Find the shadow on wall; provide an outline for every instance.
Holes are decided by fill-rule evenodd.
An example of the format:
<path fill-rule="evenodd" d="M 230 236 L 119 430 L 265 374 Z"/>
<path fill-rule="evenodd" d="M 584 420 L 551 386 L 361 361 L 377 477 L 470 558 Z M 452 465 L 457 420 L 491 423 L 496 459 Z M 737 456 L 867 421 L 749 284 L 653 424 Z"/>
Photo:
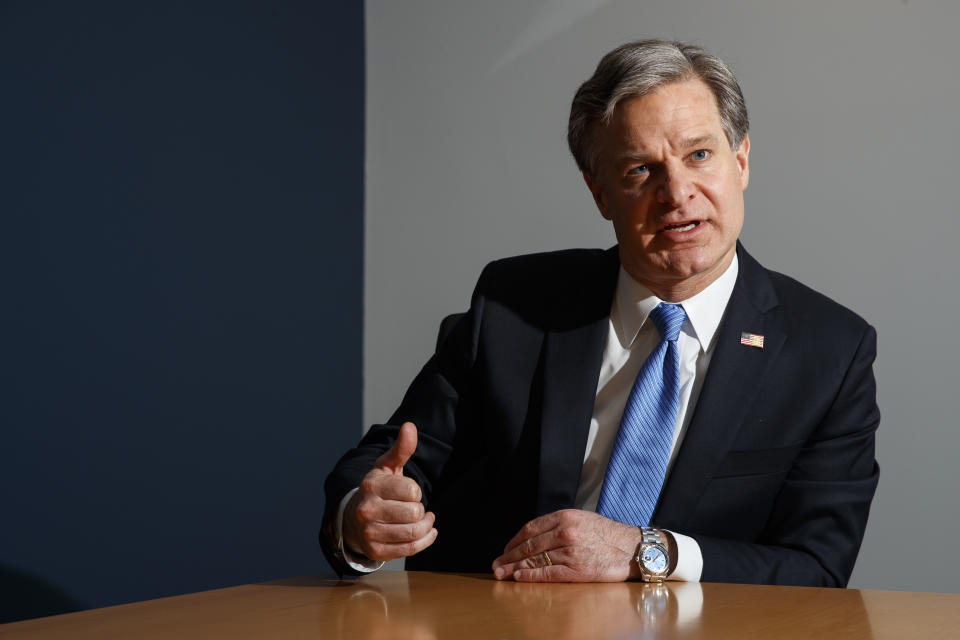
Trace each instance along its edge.
<path fill-rule="evenodd" d="M 6 565 L 0 565 L 0 624 L 33 618 L 77 611 L 84 607 L 60 588 L 39 578 L 22 571 Z"/>

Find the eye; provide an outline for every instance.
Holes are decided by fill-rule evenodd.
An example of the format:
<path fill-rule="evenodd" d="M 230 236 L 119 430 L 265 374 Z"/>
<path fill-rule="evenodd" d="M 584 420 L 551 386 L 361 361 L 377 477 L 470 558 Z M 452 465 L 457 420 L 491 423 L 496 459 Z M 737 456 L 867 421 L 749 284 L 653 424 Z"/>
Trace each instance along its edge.
<path fill-rule="evenodd" d="M 701 149 L 696 151 L 691 154 L 691 158 L 695 161 L 700 162 L 704 161 L 710 157 L 710 151 L 705 149 Z"/>
<path fill-rule="evenodd" d="M 646 165 L 639 165 L 631 168 L 627 171 L 628 175 L 644 175 L 649 173 L 649 167 Z"/>

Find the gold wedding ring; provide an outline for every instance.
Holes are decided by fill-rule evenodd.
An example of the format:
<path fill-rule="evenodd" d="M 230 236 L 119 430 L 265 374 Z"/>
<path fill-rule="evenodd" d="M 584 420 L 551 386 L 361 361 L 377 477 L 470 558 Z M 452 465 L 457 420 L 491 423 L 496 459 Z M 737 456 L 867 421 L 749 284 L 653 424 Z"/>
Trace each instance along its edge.
<path fill-rule="evenodd" d="M 552 566 L 553 564 L 546 550 L 545 552 L 544 550 L 543 554 L 542 554 L 546 562 L 546 566 Z"/>

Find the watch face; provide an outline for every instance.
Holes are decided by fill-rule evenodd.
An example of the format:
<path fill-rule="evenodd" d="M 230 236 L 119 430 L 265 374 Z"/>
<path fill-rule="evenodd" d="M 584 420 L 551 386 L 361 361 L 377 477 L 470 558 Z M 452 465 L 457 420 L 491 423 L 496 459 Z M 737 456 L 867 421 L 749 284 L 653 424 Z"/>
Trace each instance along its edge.
<path fill-rule="evenodd" d="M 656 546 L 650 546 L 642 551 L 641 560 L 645 568 L 652 573 L 656 574 L 660 574 L 666 571 L 668 567 L 668 559 L 663 550 Z"/>

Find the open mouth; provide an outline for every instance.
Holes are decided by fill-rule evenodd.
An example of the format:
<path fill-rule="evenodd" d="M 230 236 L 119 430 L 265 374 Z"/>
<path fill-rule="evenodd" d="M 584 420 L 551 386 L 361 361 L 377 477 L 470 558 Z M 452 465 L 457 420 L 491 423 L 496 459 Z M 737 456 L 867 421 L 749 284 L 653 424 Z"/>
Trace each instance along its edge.
<path fill-rule="evenodd" d="M 666 231 L 679 232 L 684 232 L 689 231 L 697 227 L 701 223 L 698 221 L 694 221 L 688 223 L 668 225 L 662 230 Z"/>

